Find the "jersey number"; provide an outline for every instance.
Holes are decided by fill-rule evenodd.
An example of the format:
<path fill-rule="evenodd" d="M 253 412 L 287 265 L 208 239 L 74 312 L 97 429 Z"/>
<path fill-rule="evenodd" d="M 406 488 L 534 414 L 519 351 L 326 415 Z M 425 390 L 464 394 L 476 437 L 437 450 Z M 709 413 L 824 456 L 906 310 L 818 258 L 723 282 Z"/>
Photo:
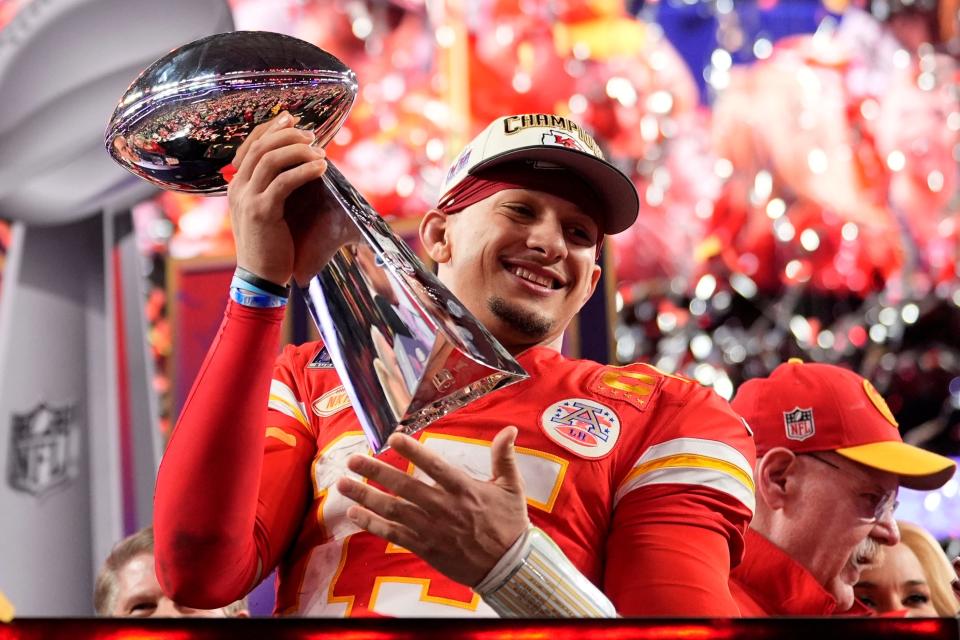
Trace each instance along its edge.
<path fill-rule="evenodd" d="M 318 515 L 327 534 L 336 539 L 315 549 L 303 586 L 305 590 L 317 589 L 316 597 L 312 597 L 304 614 L 349 616 L 362 591 L 368 591 L 367 608 L 381 615 L 436 617 L 467 616 L 495 616 L 494 612 L 469 589 L 444 579 L 435 584 L 427 577 L 412 575 L 393 576 L 383 575 L 370 576 L 371 553 L 408 554 L 407 550 L 367 536 L 353 536 L 358 530 L 345 517 L 346 508 L 353 503 L 337 492 L 330 479 L 348 472 L 343 465 L 348 454 L 367 450 L 362 434 L 350 432 L 331 444 L 314 466 L 315 487 L 326 486 L 317 495 L 325 494 Z M 568 463 L 565 459 L 536 450 L 516 447 L 518 466 L 523 477 L 529 506 L 548 512 L 552 511 L 564 479 Z M 479 479 L 491 478 L 490 442 L 428 431 L 421 436 L 421 443 L 443 455 L 444 459 Z M 429 483 L 433 481 L 413 465 L 406 471 Z M 346 595 L 347 583 L 353 584 L 354 595 Z M 422 564 L 411 562 L 404 566 L 413 569 Z M 363 588 L 357 577 L 366 574 L 369 578 L 362 580 Z"/>

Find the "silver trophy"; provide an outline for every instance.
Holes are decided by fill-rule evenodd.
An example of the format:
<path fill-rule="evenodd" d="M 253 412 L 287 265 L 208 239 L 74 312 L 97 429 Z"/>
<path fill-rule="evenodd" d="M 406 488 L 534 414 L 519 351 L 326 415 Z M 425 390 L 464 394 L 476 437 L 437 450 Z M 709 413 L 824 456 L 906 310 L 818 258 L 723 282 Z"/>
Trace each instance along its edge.
<path fill-rule="evenodd" d="M 411 433 L 488 392 L 525 378 L 527 374 L 504 348 L 391 230 L 385 221 L 330 163 L 323 179 L 326 200 L 341 208 L 359 229 L 365 242 L 343 248 L 301 291 L 373 450 L 379 454 L 393 431 Z M 336 57 L 300 39 L 269 32 L 233 32 L 206 37 L 176 49 L 147 68 L 123 95 L 106 129 L 106 148 L 121 166 L 162 188 L 190 193 L 225 194 L 233 156 L 251 129 L 284 110 L 300 118 L 297 127 L 314 132 L 316 145 L 327 145 L 348 115 L 358 92 L 355 74 Z M 324 366 L 322 351 L 315 366 Z M 323 405 L 314 409 L 323 416 Z"/>

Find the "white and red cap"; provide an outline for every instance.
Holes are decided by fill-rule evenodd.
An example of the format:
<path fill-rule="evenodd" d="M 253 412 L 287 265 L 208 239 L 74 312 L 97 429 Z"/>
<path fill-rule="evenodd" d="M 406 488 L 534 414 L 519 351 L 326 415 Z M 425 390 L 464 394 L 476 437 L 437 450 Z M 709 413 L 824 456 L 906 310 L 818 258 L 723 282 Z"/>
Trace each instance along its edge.
<path fill-rule="evenodd" d="M 508 163 L 528 161 L 534 169 L 564 168 L 573 171 L 585 181 L 595 192 L 599 201 L 597 215 L 602 219 L 605 233 L 614 234 L 629 228 L 637 218 L 639 211 L 639 197 L 631 179 L 605 159 L 601 150 L 590 134 L 573 120 L 559 115 L 541 114 L 521 114 L 506 116 L 496 119 L 468 144 L 449 168 L 441 189 L 440 208 L 454 204 L 451 199 L 454 191 L 463 181 L 481 171 Z"/>

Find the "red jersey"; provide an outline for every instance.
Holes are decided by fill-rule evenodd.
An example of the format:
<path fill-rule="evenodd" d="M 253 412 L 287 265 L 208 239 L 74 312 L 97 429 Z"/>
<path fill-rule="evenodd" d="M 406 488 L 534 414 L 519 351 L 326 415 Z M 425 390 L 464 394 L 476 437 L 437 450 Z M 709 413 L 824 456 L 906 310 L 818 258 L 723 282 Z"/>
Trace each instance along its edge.
<path fill-rule="evenodd" d="M 747 549 L 742 562 L 731 574 L 731 591 L 744 617 L 796 616 L 865 616 L 873 613 L 857 600 L 851 609 L 845 612 L 838 611 L 838 602 L 816 579 L 810 572 L 761 534 L 751 529 L 746 533 Z"/>
<path fill-rule="evenodd" d="M 495 391 L 446 416 L 414 436 L 477 478 L 490 478 L 490 440 L 507 424 L 519 427 L 515 450 L 524 481 L 531 522 L 548 533 L 582 573 L 600 587 L 624 615 L 686 611 L 680 602 L 693 588 L 708 601 L 724 602 L 710 590 L 725 591 L 730 567 L 741 559 L 744 532 L 752 515 L 754 446 L 747 427 L 719 396 L 695 383 L 641 364 L 620 368 L 566 358 L 552 349 L 537 346 L 517 356 L 531 378 Z M 351 453 L 371 454 L 349 400 L 324 349 L 318 342 L 286 348 L 276 363 L 271 384 L 263 472 L 256 523 L 258 557 L 280 559 L 276 611 L 281 614 L 329 616 L 381 615 L 420 616 L 495 615 L 469 587 L 450 581 L 413 554 L 355 527 L 344 514 L 352 502 L 337 491 L 335 481 L 344 474 L 360 478 L 345 468 Z M 430 482 L 429 478 L 389 450 L 379 458 Z M 687 602 L 700 615 L 736 615 L 736 609 L 715 604 L 701 610 Z"/>

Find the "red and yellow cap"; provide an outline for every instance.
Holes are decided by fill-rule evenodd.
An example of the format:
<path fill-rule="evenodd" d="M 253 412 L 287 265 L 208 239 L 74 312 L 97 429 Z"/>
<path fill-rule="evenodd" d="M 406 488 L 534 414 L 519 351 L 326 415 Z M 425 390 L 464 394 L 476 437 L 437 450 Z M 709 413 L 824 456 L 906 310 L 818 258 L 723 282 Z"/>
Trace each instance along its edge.
<path fill-rule="evenodd" d="M 803 362 L 793 358 L 775 369 L 769 377 L 749 380 L 742 385 L 731 403 L 733 409 L 743 417 L 753 430 L 758 457 L 775 447 L 785 447 L 797 453 L 832 451 L 863 465 L 900 476 L 901 485 L 912 489 L 929 490 L 939 488 L 953 476 L 957 465 L 950 459 L 903 442 L 895 419 L 883 398 L 869 381 L 851 371 L 833 365 Z"/>

